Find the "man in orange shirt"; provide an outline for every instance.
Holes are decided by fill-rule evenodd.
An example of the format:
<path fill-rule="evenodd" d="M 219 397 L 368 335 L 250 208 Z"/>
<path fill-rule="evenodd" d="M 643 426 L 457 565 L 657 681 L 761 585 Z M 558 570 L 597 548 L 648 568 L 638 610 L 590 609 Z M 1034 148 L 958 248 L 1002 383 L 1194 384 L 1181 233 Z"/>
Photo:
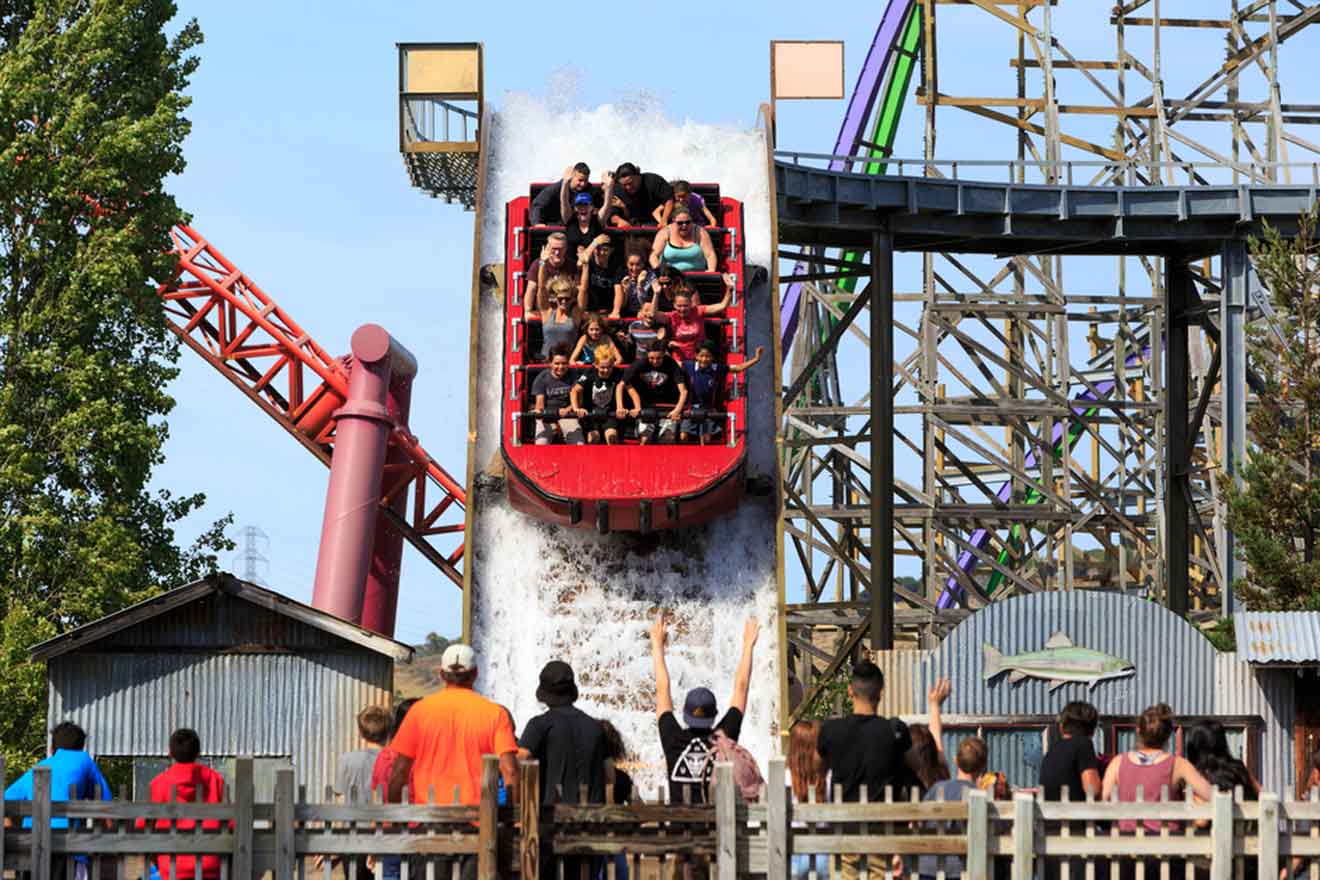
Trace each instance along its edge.
<path fill-rule="evenodd" d="M 453 804 L 456 789 L 461 805 L 479 804 L 482 755 L 497 754 L 507 792 L 517 792 L 516 740 L 508 711 L 472 690 L 478 673 L 477 658 L 470 645 L 450 644 L 442 656 L 440 672 L 445 688 L 417 702 L 407 714 L 391 745 L 396 754 L 389 781 L 389 801 L 400 802 L 404 785 L 409 785 L 413 803 L 425 803 L 433 796 L 437 805 Z M 463 875 L 475 877 L 475 859 L 464 858 Z"/>

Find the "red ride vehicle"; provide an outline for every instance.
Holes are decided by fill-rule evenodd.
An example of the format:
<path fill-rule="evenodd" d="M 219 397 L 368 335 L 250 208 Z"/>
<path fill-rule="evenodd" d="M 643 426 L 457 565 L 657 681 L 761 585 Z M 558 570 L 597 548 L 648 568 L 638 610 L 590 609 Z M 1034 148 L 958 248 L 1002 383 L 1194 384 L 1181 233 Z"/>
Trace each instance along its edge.
<path fill-rule="evenodd" d="M 564 526 L 639 533 L 701 524 L 735 508 L 742 498 L 746 452 L 746 374 L 729 371 L 714 409 L 683 413 L 717 420 L 721 430 L 716 442 L 639 443 L 635 418 L 622 419 L 617 444 L 577 443 L 587 431 L 544 446 L 534 442 L 543 414 L 535 410 L 534 383 L 549 368 L 540 313 L 525 303 L 529 272 L 553 233 L 564 231 L 562 226 L 528 226 L 529 203 L 546 184 L 532 184 L 529 194 L 510 201 L 506 209 L 506 260 L 501 448 L 506 467 L 506 485 L 511 504 L 523 513 Z M 720 196 L 718 184 L 692 184 L 693 191 L 703 196 L 719 225 L 706 228 L 717 257 L 716 272 L 684 272 L 684 278 L 702 305 L 721 302 L 726 288 L 725 274 L 732 276 L 733 292 L 722 314 L 705 318 L 706 338 L 717 344 L 727 365 L 741 364 L 748 356 L 744 293 L 743 205 L 738 200 Z M 656 226 L 607 228 L 615 271 L 622 272 L 627 255 L 644 247 L 648 255 L 657 230 Z M 590 363 L 573 363 L 567 368 L 570 381 L 595 368 Z M 570 270 L 577 270 L 575 253 L 566 253 L 563 261 Z M 629 365 L 629 352 L 624 351 L 623 369 Z M 606 414 L 596 409 L 597 422 Z"/>

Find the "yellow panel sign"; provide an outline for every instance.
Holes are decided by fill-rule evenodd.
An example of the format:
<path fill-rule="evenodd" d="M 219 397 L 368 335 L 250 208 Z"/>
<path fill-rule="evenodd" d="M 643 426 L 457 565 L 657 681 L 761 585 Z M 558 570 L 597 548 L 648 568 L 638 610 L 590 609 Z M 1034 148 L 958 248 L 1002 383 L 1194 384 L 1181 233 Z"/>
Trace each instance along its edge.
<path fill-rule="evenodd" d="M 480 69 L 479 49 L 475 46 L 466 47 L 411 47 L 406 50 L 405 79 L 404 92 L 415 94 L 445 94 L 452 95 L 471 94 L 475 96 L 479 92 Z"/>
<path fill-rule="evenodd" d="M 844 97 L 844 45 L 842 41 L 771 41 L 772 95 L 773 99 L 836 99 Z"/>

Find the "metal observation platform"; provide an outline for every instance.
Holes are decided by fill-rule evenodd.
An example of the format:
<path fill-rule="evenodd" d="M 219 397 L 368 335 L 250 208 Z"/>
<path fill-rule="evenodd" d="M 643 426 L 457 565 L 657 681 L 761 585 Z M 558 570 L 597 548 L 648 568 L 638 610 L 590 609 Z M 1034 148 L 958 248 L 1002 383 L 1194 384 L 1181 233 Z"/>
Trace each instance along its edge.
<path fill-rule="evenodd" d="M 1317 183 L 1165 186 L 1093 186 L 1034 184 L 864 173 L 813 166 L 849 159 L 830 155 L 775 152 L 774 173 L 777 244 L 840 249 L 866 256 L 866 264 L 855 267 L 866 284 L 783 394 L 786 407 L 799 397 L 817 368 L 867 306 L 870 314 L 870 437 L 894 436 L 894 251 L 1005 255 L 1134 255 L 1164 257 L 1164 333 L 1151 344 L 1151 356 L 1162 364 L 1166 381 L 1162 507 L 1168 606 L 1184 616 L 1189 604 L 1190 530 L 1195 513 L 1189 480 L 1194 443 L 1211 401 L 1208 383 L 1193 408 L 1190 398 L 1188 329 L 1196 324 L 1217 341 L 1221 376 L 1225 472 L 1232 477 L 1246 450 L 1247 375 L 1245 327 L 1250 269 L 1246 242 L 1267 223 L 1288 237 L 1296 234 L 1299 216 L 1317 203 Z M 875 536 L 892 536 L 897 528 L 919 528 L 930 515 L 928 504 L 896 503 L 893 443 L 873 442 L 867 504 L 830 511 L 831 516 L 845 515 Z M 869 544 L 869 627 L 873 649 L 893 647 L 895 598 L 892 540 L 876 538 Z M 1191 262 L 1213 256 L 1223 258 L 1223 289 L 1215 321 L 1196 290 Z M 1008 513 L 992 503 L 941 507 L 941 515 L 973 523 Z M 1082 406 L 1058 394 L 1046 402 L 1079 419 Z M 1053 177 L 1064 177 L 1064 163 L 1057 163 Z"/>

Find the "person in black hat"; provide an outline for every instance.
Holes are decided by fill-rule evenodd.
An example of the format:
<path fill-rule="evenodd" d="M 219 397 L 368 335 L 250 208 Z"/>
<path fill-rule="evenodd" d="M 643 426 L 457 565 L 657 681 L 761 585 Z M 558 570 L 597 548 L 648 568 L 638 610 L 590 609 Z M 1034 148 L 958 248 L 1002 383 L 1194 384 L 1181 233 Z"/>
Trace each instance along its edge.
<path fill-rule="evenodd" d="M 570 664 L 556 660 L 547 663 L 542 670 L 535 697 L 548 708 L 546 712 L 529 720 L 520 737 L 518 755 L 521 760 L 537 760 L 540 764 L 540 791 L 542 803 L 579 803 L 581 786 L 587 785 L 589 803 L 604 803 L 606 744 L 604 733 L 599 723 L 574 705 L 579 693 Z"/>
<path fill-rule="evenodd" d="M 692 688 L 686 695 L 683 708 L 683 718 L 686 728 L 680 726 L 674 716 L 670 682 L 664 654 L 667 631 L 665 616 L 661 611 L 651 629 L 652 656 L 656 682 L 656 712 L 661 742 L 666 761 L 671 803 L 704 803 L 712 764 L 707 758 L 713 731 L 718 728 L 734 741 L 738 739 L 748 697 L 754 648 L 759 632 L 759 626 L 755 618 L 749 618 L 745 624 L 741 656 L 736 672 L 729 707 L 717 723 L 717 703 L 714 693 L 706 687 Z"/>

